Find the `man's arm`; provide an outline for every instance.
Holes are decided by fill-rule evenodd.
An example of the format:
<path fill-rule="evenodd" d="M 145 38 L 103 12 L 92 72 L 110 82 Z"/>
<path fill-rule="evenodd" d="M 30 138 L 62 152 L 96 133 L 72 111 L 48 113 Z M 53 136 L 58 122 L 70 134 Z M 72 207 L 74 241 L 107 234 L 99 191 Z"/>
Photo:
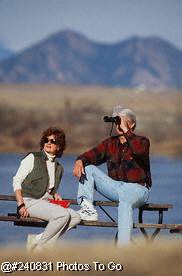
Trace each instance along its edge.
<path fill-rule="evenodd" d="M 149 154 L 150 142 L 148 138 L 142 136 L 138 136 L 133 133 L 134 132 L 129 131 L 125 133 L 125 137 L 129 144 L 132 151 L 135 155 L 147 155 Z"/>
<path fill-rule="evenodd" d="M 82 160 L 77 160 L 75 163 L 73 171 L 73 175 L 79 178 L 80 178 L 82 174 L 85 174 L 84 170 L 84 166 Z"/>
<path fill-rule="evenodd" d="M 135 155 L 148 155 L 149 153 L 150 142 L 149 141 L 146 137 L 137 136 L 132 130 L 135 124 L 128 121 L 127 118 L 123 117 L 122 116 L 120 126 L 123 132 L 125 138 L 128 143 L 129 144 L 132 151 Z"/>
<path fill-rule="evenodd" d="M 105 140 L 96 147 L 84 153 L 78 157 L 75 163 L 73 171 L 74 176 L 80 178 L 82 174 L 86 174 L 85 173 L 84 167 L 88 165 L 92 164 L 97 166 L 105 162 L 106 152 L 106 148 L 107 140 Z"/>

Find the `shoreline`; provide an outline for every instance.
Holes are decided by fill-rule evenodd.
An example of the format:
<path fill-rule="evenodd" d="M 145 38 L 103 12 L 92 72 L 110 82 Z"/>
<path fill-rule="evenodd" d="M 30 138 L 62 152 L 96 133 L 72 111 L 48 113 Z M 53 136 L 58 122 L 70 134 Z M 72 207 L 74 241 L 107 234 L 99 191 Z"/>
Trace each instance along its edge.
<path fill-rule="evenodd" d="M 159 159 L 161 158 L 162 160 L 163 158 L 176 161 L 180 161 L 182 160 L 182 156 L 167 155 L 163 154 L 157 154 L 154 153 L 150 154 L 150 159 L 156 158 Z M 30 152 L 34 151 L 33 150 L 31 151 L 32 150 L 29 150 L 25 151 L 0 151 L 0 155 L 6 154 L 9 155 L 11 154 L 16 155 L 16 154 L 19 155 L 23 155 L 23 156 Z M 75 156 L 75 158 L 82 152 L 65 152 L 67 153 L 63 153 L 63 157 Z M 36 151 L 39 151 L 39 149 L 34 150 Z"/>
<path fill-rule="evenodd" d="M 65 129 L 67 145 L 66 154 L 79 154 L 95 146 L 109 136 L 110 125 L 103 122 L 103 116 L 112 114 L 112 108 L 118 104 L 131 109 L 137 114 L 137 125 L 136 132 L 140 135 L 148 137 L 151 143 L 150 153 L 173 158 L 182 158 L 182 134 L 181 130 L 182 112 L 181 106 L 182 100 L 182 92 L 170 91 L 165 91 L 158 93 L 147 91 L 139 91 L 136 89 L 130 89 L 95 87 L 89 87 L 49 85 L 30 85 L 26 84 L 18 85 L 4 85 L 0 84 L 0 123 L 1 127 L 0 146 L 0 152 L 26 152 L 38 149 L 39 140 L 43 129 L 52 126 L 57 126 Z M 54 101 L 53 108 L 49 103 Z"/>

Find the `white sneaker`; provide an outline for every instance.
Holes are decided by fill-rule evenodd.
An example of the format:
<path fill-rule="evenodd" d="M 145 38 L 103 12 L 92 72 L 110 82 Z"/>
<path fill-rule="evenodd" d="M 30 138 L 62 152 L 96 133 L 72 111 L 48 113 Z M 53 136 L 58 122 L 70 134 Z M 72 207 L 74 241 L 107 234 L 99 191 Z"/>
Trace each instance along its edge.
<path fill-rule="evenodd" d="M 28 234 L 27 238 L 26 249 L 28 251 L 35 251 L 40 249 L 42 247 L 38 245 L 38 241 L 39 241 L 43 233 L 41 233 L 36 235 L 34 234 Z M 49 240 L 46 244 L 46 245 L 43 246 L 48 249 L 49 249 L 53 248 L 57 240 L 57 236 L 55 236 Z"/>
<path fill-rule="evenodd" d="M 82 220 L 91 221 L 98 221 L 98 214 L 94 207 L 90 202 L 85 199 L 84 198 L 81 204 L 81 209 L 78 211 L 77 212 L 80 216 Z"/>
<path fill-rule="evenodd" d="M 37 243 L 36 235 L 34 234 L 28 234 L 27 238 L 26 249 L 27 251 L 31 251 L 32 250 L 36 247 Z"/>
<path fill-rule="evenodd" d="M 32 251 L 30 250 L 36 249 L 34 248 L 38 245 L 37 244 L 43 233 L 39 233 L 41 234 L 28 234 L 27 238 L 26 249 L 28 251 Z"/>
<path fill-rule="evenodd" d="M 94 211 L 92 211 L 88 209 L 83 209 L 83 208 L 80 210 L 76 212 L 80 215 L 81 219 L 81 220 L 92 221 L 98 221 L 98 215 L 96 210 Z"/>

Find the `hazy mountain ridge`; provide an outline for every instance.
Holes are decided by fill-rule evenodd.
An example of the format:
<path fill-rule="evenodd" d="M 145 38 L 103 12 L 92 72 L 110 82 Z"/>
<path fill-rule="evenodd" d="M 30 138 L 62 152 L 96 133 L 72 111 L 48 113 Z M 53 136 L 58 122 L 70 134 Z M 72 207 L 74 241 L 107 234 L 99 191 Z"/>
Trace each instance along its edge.
<path fill-rule="evenodd" d="M 9 50 L 8 48 L 4 46 L 2 42 L 0 40 L 0 62 L 8 58 L 14 54 L 13 51 Z"/>
<path fill-rule="evenodd" d="M 20 82 L 29 83 L 52 83 L 76 85 L 97 85 L 125 87 L 138 87 L 142 89 L 148 88 L 153 89 L 173 88 L 178 89 L 182 89 L 182 51 L 178 49 L 167 41 L 154 37 L 142 38 L 135 36 L 122 42 L 117 43 L 112 45 L 93 42 L 84 36 L 72 31 L 63 31 L 53 35 L 37 44 L 10 58 L 0 63 L 0 82 L 7 83 L 16 83 Z"/>

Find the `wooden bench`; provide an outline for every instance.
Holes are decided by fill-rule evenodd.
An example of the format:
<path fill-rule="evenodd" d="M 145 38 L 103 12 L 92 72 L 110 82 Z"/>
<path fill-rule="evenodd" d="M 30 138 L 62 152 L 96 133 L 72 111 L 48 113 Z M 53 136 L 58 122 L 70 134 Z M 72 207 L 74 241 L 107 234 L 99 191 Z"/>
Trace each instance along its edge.
<path fill-rule="evenodd" d="M 133 224 L 133 228 L 138 228 L 143 234 L 145 238 L 153 240 L 157 235 L 161 229 L 167 229 L 173 232 L 181 232 L 182 228 L 182 224 L 163 224 L 163 214 L 174 206 L 170 204 L 154 204 L 150 203 L 146 204 L 139 208 L 138 217 L 138 222 Z M 105 214 L 110 221 L 81 221 L 79 225 L 85 226 L 96 227 L 117 227 L 117 223 L 113 217 L 109 213 L 104 207 L 117 207 L 119 202 L 107 201 L 94 201 L 94 205 L 100 208 Z M 6 221 L 13 222 L 17 226 L 24 226 L 41 227 L 45 227 L 48 222 L 44 220 L 36 218 L 31 217 L 25 218 L 22 217 L 18 218 L 15 213 L 6 214 L 0 215 L 0 221 Z M 158 219 L 157 223 L 143 223 L 143 214 L 147 211 L 152 212 L 158 212 Z M 12 201 L 16 201 L 15 196 L 9 195 L 0 195 L 0 201 L 6 201 L 4 202 Z M 72 205 L 77 205 L 77 201 L 74 199 L 70 199 Z M 153 233 L 148 234 L 146 229 L 150 229 L 148 228 L 154 229 Z"/>

